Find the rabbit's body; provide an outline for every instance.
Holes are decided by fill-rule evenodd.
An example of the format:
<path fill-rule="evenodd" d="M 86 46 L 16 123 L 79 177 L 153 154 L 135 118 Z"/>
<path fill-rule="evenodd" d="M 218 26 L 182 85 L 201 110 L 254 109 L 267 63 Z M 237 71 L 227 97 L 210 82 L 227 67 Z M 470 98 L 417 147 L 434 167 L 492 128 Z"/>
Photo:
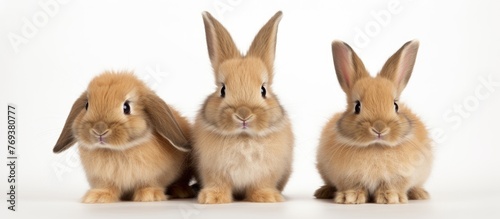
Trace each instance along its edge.
<path fill-rule="evenodd" d="M 102 188 L 113 187 L 122 192 L 120 196 L 126 195 L 139 189 L 145 186 L 156 187 L 161 188 L 161 193 L 164 193 L 164 188 L 177 180 L 188 165 L 186 154 L 172 147 L 165 147 L 170 142 L 161 140 L 156 135 L 155 139 L 129 148 L 125 150 L 119 151 L 105 148 L 93 149 L 80 146 L 78 147 L 80 154 L 81 160 L 91 187 L 94 188 Z M 158 198 L 162 200 L 165 198 Z"/>
<path fill-rule="evenodd" d="M 194 191 L 189 187 L 190 173 L 189 146 L 190 132 L 190 126 L 187 120 L 176 111 L 172 109 L 141 81 L 129 73 L 111 73 L 107 72 L 94 78 L 85 92 L 75 101 L 59 139 L 54 148 L 54 152 L 59 153 L 77 143 L 85 172 L 91 188 L 83 198 L 83 203 L 102 203 L 113 202 L 123 199 L 130 199 L 134 201 L 161 201 L 167 198 L 165 194 L 167 186 L 172 186 L 169 190 L 173 197 L 194 197 Z"/>
<path fill-rule="evenodd" d="M 274 53 L 276 44 L 277 28 L 282 13 L 278 12 L 262 28 L 256 36 L 247 54 L 243 55 L 239 52 L 226 29 L 206 11 L 203 15 L 207 40 L 208 50 L 214 73 L 217 90 L 211 95 L 206 100 L 197 116 L 193 130 L 193 152 L 202 188 L 198 196 L 198 202 L 205 204 L 227 203 L 232 201 L 234 197 L 254 202 L 273 202 L 284 201 L 281 193 L 291 173 L 292 155 L 294 140 L 291 125 L 286 112 L 280 104 L 272 89 Z"/>
<path fill-rule="evenodd" d="M 415 134 L 418 136 L 412 136 L 406 141 L 396 146 L 374 145 L 363 147 L 355 147 L 345 144 L 338 140 L 339 136 L 336 135 L 337 130 L 336 126 L 342 114 L 336 114 L 326 125 L 323 132 L 318 151 L 318 168 L 324 181 L 331 185 L 337 185 L 339 191 L 343 188 L 354 187 L 354 184 L 358 184 L 367 189 L 370 194 L 373 194 L 382 182 L 392 184 L 401 184 L 401 189 L 407 191 L 411 188 L 416 187 L 422 187 L 430 173 L 432 164 L 428 158 L 432 158 L 432 150 L 425 129 L 421 123 L 413 124 L 416 126 L 421 126 L 420 132 Z M 329 194 L 331 198 L 334 194 Z M 419 139 L 425 139 L 423 142 Z M 338 186 L 343 185 L 342 188 Z"/>
<path fill-rule="evenodd" d="M 334 198 L 334 202 L 346 204 L 359 204 L 372 200 L 377 203 L 405 203 L 410 199 L 427 199 L 429 194 L 422 188 L 430 173 L 433 159 L 431 141 L 424 125 L 417 116 L 413 113 L 403 104 L 399 102 L 399 97 L 410 77 L 416 57 L 419 42 L 413 41 L 407 43 L 390 58 L 376 77 L 371 77 L 366 70 L 362 62 L 347 44 L 337 41 L 332 44 L 335 68 L 339 82 L 347 97 L 347 108 L 345 112 L 336 114 L 330 120 L 323 129 L 317 155 L 317 167 L 326 185 L 317 190 L 315 194 L 316 198 Z"/>

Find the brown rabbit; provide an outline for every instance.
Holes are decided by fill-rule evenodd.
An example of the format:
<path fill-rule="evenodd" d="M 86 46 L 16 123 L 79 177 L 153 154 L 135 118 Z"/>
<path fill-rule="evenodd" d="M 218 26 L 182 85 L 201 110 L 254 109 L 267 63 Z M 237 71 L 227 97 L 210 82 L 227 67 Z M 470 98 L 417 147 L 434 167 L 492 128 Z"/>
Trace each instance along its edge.
<path fill-rule="evenodd" d="M 339 83 L 347 96 L 347 108 L 345 112 L 336 114 L 326 125 L 323 129 L 317 155 L 317 167 L 326 185 L 317 190 L 315 194 L 316 198 L 334 198 L 335 203 L 352 204 L 358 204 L 367 202 L 371 196 L 374 202 L 388 204 L 405 203 L 410 199 L 428 199 L 428 194 L 422 187 L 430 173 L 433 158 L 430 139 L 424 125 L 414 113 L 399 101 L 400 94 L 407 84 L 413 69 L 419 45 L 418 41 L 409 41 L 391 57 L 387 61 L 379 74 L 375 77 L 371 77 L 365 68 L 362 62 L 350 47 L 344 42 L 334 41 L 332 45 L 335 68 Z"/>
<path fill-rule="evenodd" d="M 67 119 L 61 134 L 53 150 L 57 154 L 77 143 L 84 169 L 91 188 L 83 198 L 83 203 L 104 203 L 115 202 L 121 199 L 131 199 L 135 201 L 157 201 L 166 200 L 165 188 L 170 185 L 169 191 L 173 197 L 185 198 L 195 196 L 189 185 L 190 175 L 187 150 L 190 151 L 190 127 L 188 121 L 170 107 L 142 82 L 130 73 L 116 73 L 106 72 L 94 78 L 90 83 L 87 89 L 75 102 Z"/>
<path fill-rule="evenodd" d="M 294 139 L 290 122 L 287 115 L 272 90 L 273 68 L 278 24 L 282 16 L 282 12 L 277 12 L 262 28 L 253 41 L 247 54 L 243 56 L 236 47 L 230 35 L 224 27 L 206 11 L 203 16 L 210 59 L 213 67 L 217 90 L 207 98 L 196 118 L 193 133 L 193 150 L 202 185 L 202 189 L 198 196 L 198 202 L 206 204 L 227 203 L 232 201 L 234 197 L 241 198 L 253 202 L 279 202 L 284 200 L 281 193 L 291 173 L 292 158 Z"/>

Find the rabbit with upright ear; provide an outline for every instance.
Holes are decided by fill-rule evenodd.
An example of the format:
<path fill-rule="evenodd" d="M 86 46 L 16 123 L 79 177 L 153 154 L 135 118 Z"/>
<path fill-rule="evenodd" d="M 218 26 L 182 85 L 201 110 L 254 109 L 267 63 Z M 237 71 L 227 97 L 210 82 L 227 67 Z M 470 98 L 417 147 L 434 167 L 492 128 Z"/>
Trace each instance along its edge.
<path fill-rule="evenodd" d="M 202 188 L 198 196 L 199 203 L 212 204 L 232 202 L 233 198 L 243 199 L 253 202 L 279 202 L 284 200 L 281 193 L 291 173 L 292 156 L 294 141 L 291 125 L 288 116 L 278 100 L 272 89 L 273 75 L 273 68 L 278 24 L 282 16 L 282 12 L 277 12 L 262 28 L 255 37 L 247 54 L 241 55 L 227 30 L 214 18 L 208 12 L 204 12 L 203 17 L 210 60 L 212 64 L 217 88 L 214 93 L 207 98 L 197 116 L 193 130 L 193 151 Z"/>
<path fill-rule="evenodd" d="M 368 202 L 370 197 L 376 203 L 392 204 L 399 203 L 405 203 L 410 199 L 428 199 L 428 193 L 424 190 L 423 185 L 430 174 L 433 157 L 430 138 L 424 125 L 415 114 L 399 100 L 401 92 L 405 88 L 413 69 L 419 45 L 418 41 L 410 41 L 405 44 L 386 62 L 381 71 L 376 77 L 371 77 L 354 51 L 344 42 L 334 41 L 332 45 L 334 64 L 338 80 L 347 97 L 347 108 L 345 112 L 335 114 L 323 129 L 317 155 L 317 167 L 326 185 L 318 189 L 314 195 L 318 198 L 333 198 L 336 203 L 349 204 L 358 204 Z"/>
<path fill-rule="evenodd" d="M 160 201 L 166 199 L 165 188 L 170 185 L 169 191 L 173 197 L 185 198 L 195 196 L 189 185 L 190 175 L 188 153 L 190 149 L 190 127 L 188 121 L 177 112 L 170 107 L 140 80 L 130 73 L 118 73 L 106 72 L 94 78 L 90 83 L 86 91 L 75 101 L 59 138 L 53 150 L 57 154 L 77 143 L 82 163 L 91 188 L 82 199 L 83 203 L 106 203 L 113 202 L 123 199 L 130 199 L 134 201 Z"/>

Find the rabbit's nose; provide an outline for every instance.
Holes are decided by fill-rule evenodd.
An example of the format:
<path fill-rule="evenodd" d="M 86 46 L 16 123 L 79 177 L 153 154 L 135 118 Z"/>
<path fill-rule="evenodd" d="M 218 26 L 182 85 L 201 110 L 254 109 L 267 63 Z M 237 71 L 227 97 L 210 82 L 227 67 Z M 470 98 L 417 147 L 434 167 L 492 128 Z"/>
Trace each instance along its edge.
<path fill-rule="evenodd" d="M 92 131 L 96 136 L 101 136 L 105 135 L 109 132 L 108 125 L 103 122 L 98 122 L 93 126 Z"/>
<path fill-rule="evenodd" d="M 252 113 L 250 109 L 247 107 L 239 107 L 236 111 L 236 117 L 241 120 L 244 121 L 245 121 L 251 118 L 252 117 Z"/>
<path fill-rule="evenodd" d="M 385 123 L 379 120 L 377 121 L 375 121 L 372 126 L 372 131 L 379 135 L 381 134 L 385 134 L 383 133 L 386 132 L 386 127 L 387 127 Z"/>

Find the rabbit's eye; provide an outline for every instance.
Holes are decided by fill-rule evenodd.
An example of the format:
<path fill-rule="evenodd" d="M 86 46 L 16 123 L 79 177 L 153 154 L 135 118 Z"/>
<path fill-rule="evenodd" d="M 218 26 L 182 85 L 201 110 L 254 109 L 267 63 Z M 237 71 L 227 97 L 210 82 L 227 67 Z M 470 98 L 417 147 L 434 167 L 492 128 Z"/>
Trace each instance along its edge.
<path fill-rule="evenodd" d="M 123 110 L 124 114 L 129 115 L 130 115 L 130 111 L 131 109 L 129 103 L 129 101 L 126 101 L 123 105 Z"/>
<path fill-rule="evenodd" d="M 86 101 L 85 110 L 88 110 L 89 103 L 87 102 Z"/>
<path fill-rule="evenodd" d="M 396 112 L 398 112 L 399 108 L 398 104 L 395 102 L 394 101 L 395 111 Z"/>
<path fill-rule="evenodd" d="M 355 114 L 359 114 L 361 110 L 361 105 L 360 101 L 356 101 L 355 110 Z"/>
<path fill-rule="evenodd" d="M 264 99 L 266 97 L 266 93 L 267 93 L 266 89 L 262 84 L 261 89 L 261 94 Z"/>
<path fill-rule="evenodd" d="M 220 91 L 220 95 L 223 99 L 225 96 L 225 84 L 222 84 L 222 87 Z"/>

